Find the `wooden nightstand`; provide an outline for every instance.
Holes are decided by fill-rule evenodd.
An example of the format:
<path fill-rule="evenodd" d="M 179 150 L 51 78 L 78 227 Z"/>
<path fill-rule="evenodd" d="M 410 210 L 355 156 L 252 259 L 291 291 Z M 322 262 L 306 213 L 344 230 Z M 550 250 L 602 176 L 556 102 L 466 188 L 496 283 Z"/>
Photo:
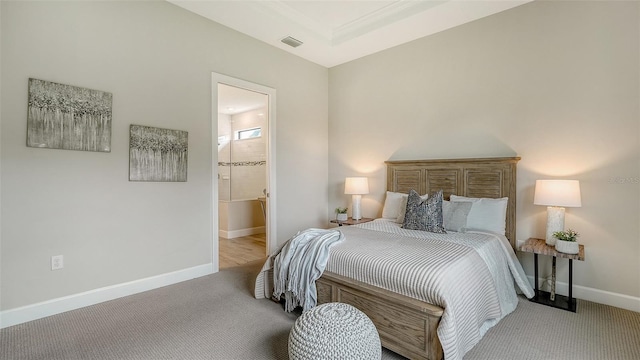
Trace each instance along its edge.
<path fill-rule="evenodd" d="M 358 220 L 354 220 L 350 217 L 345 221 L 331 220 L 330 223 L 334 223 L 339 225 L 337 226 L 350 225 L 355 225 L 364 223 L 369 222 L 375 220 L 372 218 L 362 218 Z"/>
<path fill-rule="evenodd" d="M 579 254 L 568 254 L 557 251 L 554 246 L 547 245 L 544 239 L 530 238 L 521 246 L 520 251 L 534 254 L 534 274 L 535 294 L 531 301 L 542 304 L 574 312 L 576 312 L 576 301 L 572 295 L 573 260 L 584 261 L 584 245 L 579 245 Z M 538 283 L 538 256 L 539 254 L 553 257 L 552 262 L 552 285 L 551 292 L 539 290 Z M 556 258 L 567 258 L 569 261 L 569 276 L 568 297 L 566 296 L 555 294 L 556 262 Z"/>

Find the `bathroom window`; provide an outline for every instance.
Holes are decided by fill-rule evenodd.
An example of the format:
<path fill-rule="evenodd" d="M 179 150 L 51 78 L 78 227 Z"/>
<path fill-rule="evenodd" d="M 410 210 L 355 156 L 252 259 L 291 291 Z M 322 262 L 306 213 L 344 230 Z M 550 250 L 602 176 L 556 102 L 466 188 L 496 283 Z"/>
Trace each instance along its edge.
<path fill-rule="evenodd" d="M 258 128 L 253 128 L 241 130 L 237 131 L 235 139 L 237 140 L 241 140 L 255 138 L 261 137 L 261 127 L 256 127 Z"/>

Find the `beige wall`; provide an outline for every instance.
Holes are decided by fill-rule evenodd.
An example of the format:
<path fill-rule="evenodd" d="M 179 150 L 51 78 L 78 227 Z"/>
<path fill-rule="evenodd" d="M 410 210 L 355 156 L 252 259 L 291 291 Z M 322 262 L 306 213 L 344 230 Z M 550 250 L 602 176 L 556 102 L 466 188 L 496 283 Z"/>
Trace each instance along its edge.
<path fill-rule="evenodd" d="M 592 299 L 599 290 L 634 297 L 637 304 L 640 293 L 640 232 L 639 227 L 640 197 L 639 30 L 639 2 L 550 2 L 542 1 L 528 4 L 330 69 L 329 109 L 329 217 L 334 208 L 350 202 L 343 192 L 345 176 L 365 175 L 370 177 L 371 194 L 363 197 L 363 216 L 380 216 L 385 190 L 385 160 L 506 156 L 519 155 L 517 221 L 518 239 L 545 236 L 545 207 L 532 205 L 535 179 L 568 178 L 581 180 L 583 207 L 567 209 L 566 225 L 581 233 L 580 242 L 586 246 L 586 261 L 574 263 L 574 279 L 579 296 L 590 288 Z M 566 262 L 560 261 L 558 279 L 566 282 Z M 532 256 L 522 258 L 528 273 L 532 274 Z"/>
<path fill-rule="evenodd" d="M 219 228 L 221 237 L 230 238 L 255 234 L 265 233 L 265 220 L 259 200 L 240 200 L 238 201 L 219 201 Z"/>
<path fill-rule="evenodd" d="M 214 23 L 163 1 L 53 2 L 1 1 L 1 95 L 1 157 L 2 235 L 1 252 L 1 310 L 9 309 L 205 264 L 211 263 L 212 222 L 218 215 L 211 213 L 212 182 L 211 73 L 217 72 L 274 88 L 277 92 L 277 189 L 277 240 L 284 241 L 301 228 L 324 225 L 327 212 L 327 118 L 328 70 Z M 112 152 L 102 153 L 26 148 L 27 81 L 29 77 L 113 92 Z M 130 123 L 189 131 L 188 183 L 137 183 L 128 181 L 128 134 Z M 64 254 L 65 268 L 58 271 L 50 271 L 50 256 Z"/>

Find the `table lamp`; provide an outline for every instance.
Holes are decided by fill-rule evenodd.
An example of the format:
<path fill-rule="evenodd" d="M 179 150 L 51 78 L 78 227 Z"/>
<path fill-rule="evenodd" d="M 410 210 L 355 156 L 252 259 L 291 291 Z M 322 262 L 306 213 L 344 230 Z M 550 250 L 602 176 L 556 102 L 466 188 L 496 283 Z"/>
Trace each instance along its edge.
<path fill-rule="evenodd" d="M 564 231 L 565 207 L 581 207 L 581 198 L 579 180 L 536 180 L 534 199 L 534 205 L 547 205 L 546 245 L 555 246 L 556 239 L 553 235 L 553 232 Z"/>
<path fill-rule="evenodd" d="M 345 181 L 345 194 L 352 194 L 352 219 L 356 220 L 360 220 L 362 218 L 361 211 L 361 195 L 370 193 L 369 192 L 368 178 L 364 177 L 347 177 Z"/>

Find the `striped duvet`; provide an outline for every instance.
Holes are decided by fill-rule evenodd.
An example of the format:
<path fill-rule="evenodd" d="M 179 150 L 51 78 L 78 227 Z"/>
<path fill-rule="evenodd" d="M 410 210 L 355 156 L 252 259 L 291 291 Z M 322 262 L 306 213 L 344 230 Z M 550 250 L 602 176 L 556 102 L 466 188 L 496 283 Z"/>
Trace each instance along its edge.
<path fill-rule="evenodd" d="M 447 360 L 460 359 L 479 341 L 487 330 L 517 307 L 517 299 L 513 280 L 527 297 L 532 297 L 534 293 L 507 239 L 501 235 L 477 232 L 438 234 L 423 231 L 402 229 L 396 222 L 381 219 L 359 225 L 338 228 L 345 236 L 345 240 L 331 248 L 328 262 L 325 270 L 442 307 L 444 312 L 438 327 L 438 336 Z M 257 279 L 255 297 L 260 298 L 269 297 L 273 287 L 267 280 L 270 261 L 268 260 Z"/>
<path fill-rule="evenodd" d="M 394 222 L 380 219 L 375 221 L 355 226 L 340 228 L 347 240 L 332 247 L 329 261 L 325 270 L 442 307 L 445 311 L 438 327 L 438 335 L 446 359 L 461 359 L 481 338 L 488 329 L 516 308 L 517 300 L 513 279 L 527 297 L 533 297 L 533 291 L 507 239 L 503 236 L 485 233 L 460 233 L 438 234 L 421 231 L 403 229 Z"/>

